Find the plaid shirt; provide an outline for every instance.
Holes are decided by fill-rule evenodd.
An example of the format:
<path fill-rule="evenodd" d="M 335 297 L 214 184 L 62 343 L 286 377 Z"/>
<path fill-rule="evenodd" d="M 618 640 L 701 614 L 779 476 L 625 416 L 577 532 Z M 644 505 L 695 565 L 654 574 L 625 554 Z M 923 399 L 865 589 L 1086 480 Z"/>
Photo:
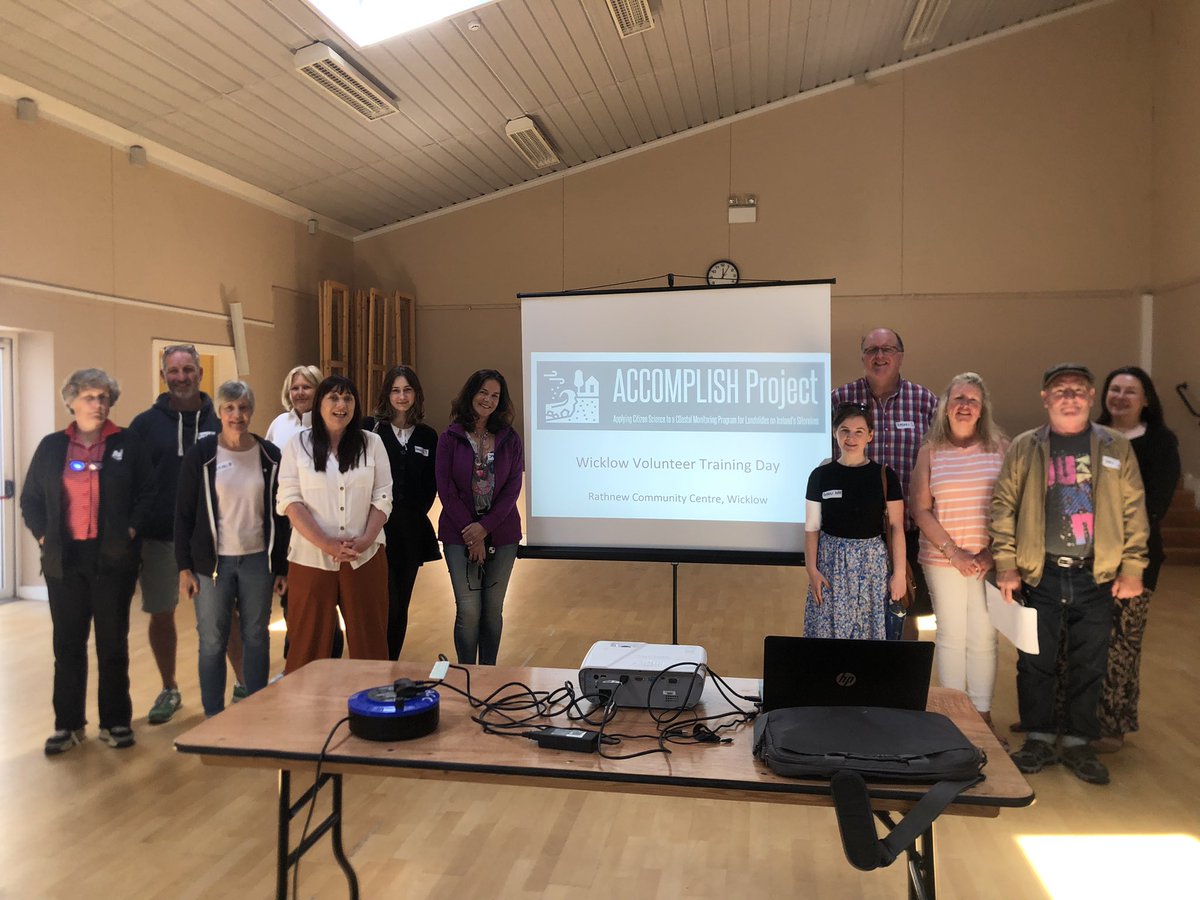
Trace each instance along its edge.
<path fill-rule="evenodd" d="M 899 477 L 906 501 L 905 512 L 905 528 L 910 531 L 913 526 L 907 502 L 911 477 L 918 451 L 933 420 L 939 398 L 927 388 L 901 378 L 896 392 L 881 402 L 873 396 L 867 381 L 864 377 L 833 390 L 831 399 L 832 409 L 845 402 L 870 404 L 874 423 L 874 438 L 867 448 L 868 457 L 893 469 Z M 833 459 L 838 458 L 840 452 L 835 439 L 833 443 Z"/>

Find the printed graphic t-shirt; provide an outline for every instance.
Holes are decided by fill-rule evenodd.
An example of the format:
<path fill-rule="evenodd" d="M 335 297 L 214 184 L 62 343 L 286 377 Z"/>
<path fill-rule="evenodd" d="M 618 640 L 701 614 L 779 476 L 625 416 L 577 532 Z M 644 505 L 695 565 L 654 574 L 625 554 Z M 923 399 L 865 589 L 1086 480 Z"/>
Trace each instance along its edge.
<path fill-rule="evenodd" d="M 1093 555 L 1094 524 L 1094 509 L 1092 484 L 1093 462 L 1090 456 L 1091 435 L 1088 429 L 1076 435 L 1060 435 L 1050 432 L 1049 461 L 1046 498 L 1045 545 L 1047 555 L 1085 558 Z"/>

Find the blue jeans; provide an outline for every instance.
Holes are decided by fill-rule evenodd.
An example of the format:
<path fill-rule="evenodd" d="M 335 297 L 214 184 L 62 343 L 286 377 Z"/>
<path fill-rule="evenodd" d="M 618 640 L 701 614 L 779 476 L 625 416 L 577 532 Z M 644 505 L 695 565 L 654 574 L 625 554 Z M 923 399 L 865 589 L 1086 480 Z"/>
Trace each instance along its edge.
<path fill-rule="evenodd" d="M 454 641 L 459 664 L 496 665 L 503 623 L 503 604 L 518 545 L 512 544 L 496 547 L 495 552 L 483 566 L 469 561 L 465 545 L 445 544 L 443 550 L 451 580 L 456 602 L 456 616 L 454 628 Z"/>
<path fill-rule="evenodd" d="M 1021 721 L 1026 731 L 1050 734 L 1058 733 L 1092 740 L 1101 737 L 1098 709 L 1106 670 L 1114 608 L 1110 583 L 1096 584 L 1090 568 L 1059 568 L 1048 558 L 1040 583 L 1036 587 L 1023 584 L 1026 605 L 1037 610 L 1039 654 L 1019 652 L 1017 667 L 1018 703 Z M 1055 713 L 1055 700 L 1058 690 L 1057 657 L 1062 629 L 1066 630 L 1067 652 L 1065 722 L 1058 723 Z"/>
<path fill-rule="evenodd" d="M 240 556 L 219 556 L 216 580 L 207 575 L 196 573 L 200 586 L 199 592 L 194 599 L 199 640 L 199 675 L 203 708 L 207 717 L 223 711 L 225 705 L 226 669 L 225 657 L 233 610 L 238 608 L 244 649 L 243 662 L 247 694 L 252 693 L 266 686 L 269 674 L 270 652 L 268 627 L 270 619 L 274 579 L 266 552 Z"/>

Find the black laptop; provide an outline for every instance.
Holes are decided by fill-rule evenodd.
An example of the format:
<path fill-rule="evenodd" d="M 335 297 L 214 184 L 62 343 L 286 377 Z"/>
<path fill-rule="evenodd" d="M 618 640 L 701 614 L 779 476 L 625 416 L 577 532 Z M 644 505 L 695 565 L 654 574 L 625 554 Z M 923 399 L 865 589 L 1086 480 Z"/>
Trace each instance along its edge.
<path fill-rule="evenodd" d="M 934 652 L 933 642 L 807 638 L 788 636 L 766 636 L 764 644 L 763 711 L 798 706 L 862 706 L 925 710 Z"/>

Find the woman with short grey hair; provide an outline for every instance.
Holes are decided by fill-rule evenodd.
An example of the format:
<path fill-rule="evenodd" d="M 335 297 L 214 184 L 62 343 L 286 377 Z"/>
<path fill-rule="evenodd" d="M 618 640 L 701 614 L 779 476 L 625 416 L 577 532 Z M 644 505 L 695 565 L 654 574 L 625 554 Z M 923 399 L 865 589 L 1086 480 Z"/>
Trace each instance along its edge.
<path fill-rule="evenodd" d="M 225 657 L 235 620 L 240 631 L 245 690 L 249 695 L 267 685 L 270 658 L 269 625 L 273 595 L 286 590 L 287 554 L 290 531 L 288 520 L 274 511 L 280 453 L 275 445 L 250 432 L 255 395 L 244 381 L 228 381 L 217 388 L 215 406 L 222 427 L 217 434 L 203 437 L 185 453 L 181 466 L 174 530 L 175 551 L 181 596 L 194 601 L 199 642 L 199 674 L 202 703 L 207 717 L 223 711 L 226 679 Z"/>
<path fill-rule="evenodd" d="M 129 614 L 140 562 L 140 533 L 154 498 L 153 467 L 148 452 L 137 433 L 114 425 L 107 416 L 120 394 L 118 382 L 101 369 L 91 368 L 76 370 L 66 379 L 60 394 L 74 420 L 64 430 L 47 435 L 35 450 L 19 500 L 24 520 L 40 545 L 50 608 L 55 661 L 53 695 L 55 730 L 43 745 L 46 756 L 67 752 L 84 740 L 89 632 L 94 626 L 98 676 L 99 738 L 114 749 L 134 745 L 128 669 Z"/>
<path fill-rule="evenodd" d="M 109 398 L 109 406 L 115 405 L 120 395 L 120 389 L 117 380 L 99 368 L 87 368 L 74 371 L 64 383 L 61 389 L 61 395 L 68 412 L 72 411 L 72 404 L 81 392 L 90 388 L 96 388 L 106 390 Z"/>

